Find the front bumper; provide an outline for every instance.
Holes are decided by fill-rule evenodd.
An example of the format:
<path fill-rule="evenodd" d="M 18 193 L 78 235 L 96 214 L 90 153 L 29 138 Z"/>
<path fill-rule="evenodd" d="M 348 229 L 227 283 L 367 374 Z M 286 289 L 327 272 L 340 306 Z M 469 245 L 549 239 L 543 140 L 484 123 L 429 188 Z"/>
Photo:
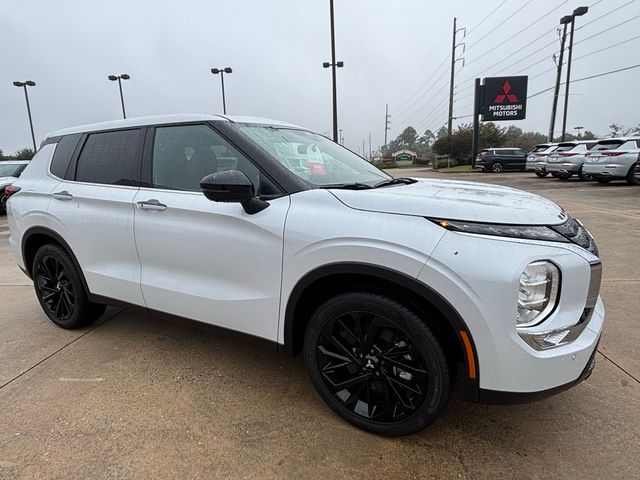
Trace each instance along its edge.
<path fill-rule="evenodd" d="M 599 264 L 597 257 L 575 244 L 509 239 L 447 232 L 418 278 L 436 291 L 447 292 L 447 299 L 465 321 L 476 351 L 478 376 L 473 382 L 467 382 L 466 398 L 472 401 L 489 401 L 503 391 L 506 398 L 543 396 L 558 392 L 576 383 L 589 363 L 602 331 L 605 312 L 602 301 L 592 287 L 592 263 Z M 541 323 L 533 327 L 516 329 L 515 321 L 520 274 L 529 263 L 540 260 L 552 261 L 561 272 L 561 294 L 555 310 Z M 524 330 L 528 335 L 544 338 L 549 334 L 576 329 L 576 334 L 569 335 L 555 346 L 543 349 L 535 348 L 522 334 Z M 585 317 L 585 312 L 590 303 L 593 307 Z M 452 279 L 441 278 L 440 273 Z M 468 385 L 475 385 L 474 392 Z"/>

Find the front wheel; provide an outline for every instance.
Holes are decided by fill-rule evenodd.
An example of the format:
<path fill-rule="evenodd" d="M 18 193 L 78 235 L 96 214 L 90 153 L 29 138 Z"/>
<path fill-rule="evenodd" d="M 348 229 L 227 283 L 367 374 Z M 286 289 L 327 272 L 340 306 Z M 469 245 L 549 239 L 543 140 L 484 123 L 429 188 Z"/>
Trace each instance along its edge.
<path fill-rule="evenodd" d="M 503 164 L 500 162 L 494 162 L 491 166 L 491 172 L 494 173 L 498 173 L 502 172 L 503 168 Z"/>
<path fill-rule="evenodd" d="M 0 193 L 0 215 L 2 215 L 6 214 L 6 205 L 7 199 L 4 193 Z"/>
<path fill-rule="evenodd" d="M 306 367 L 318 393 L 335 412 L 349 422 L 367 431 L 386 436 L 406 435 L 423 429 L 437 418 L 448 400 L 450 384 L 450 372 L 445 355 L 439 342 L 421 318 L 397 302 L 381 295 L 366 293 L 349 293 L 336 296 L 320 306 L 312 316 L 305 335 L 304 355 Z"/>
<path fill-rule="evenodd" d="M 548 174 L 548 172 L 537 171 L 536 170 L 535 175 L 541 178 L 543 178 L 547 176 Z"/>
<path fill-rule="evenodd" d="M 36 295 L 42 308 L 47 316 L 55 323 L 62 328 L 71 329 L 79 328 L 88 324 L 99 318 L 105 310 L 105 305 L 96 304 L 89 301 L 79 273 L 74 263 L 66 251 L 56 245 L 48 244 L 43 246 L 36 252 L 33 264 L 32 273 Z"/>
<path fill-rule="evenodd" d="M 609 183 L 611 180 L 610 178 L 606 178 L 600 177 L 602 178 L 596 178 L 596 180 L 598 183 L 605 184 Z"/>

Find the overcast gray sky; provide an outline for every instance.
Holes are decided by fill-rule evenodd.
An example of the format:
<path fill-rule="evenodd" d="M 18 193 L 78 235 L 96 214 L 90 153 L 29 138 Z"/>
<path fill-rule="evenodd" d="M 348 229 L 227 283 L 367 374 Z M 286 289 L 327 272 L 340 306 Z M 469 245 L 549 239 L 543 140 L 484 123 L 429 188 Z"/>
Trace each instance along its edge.
<path fill-rule="evenodd" d="M 25 0 L 21 2 L 0 2 L 0 146 L 7 154 L 31 144 L 23 93 L 11 81 L 31 79 L 38 84 L 29 90 L 37 142 L 52 130 L 85 123 L 116 119 L 121 116 L 117 84 L 107 80 L 107 74 L 128 73 L 132 78 L 123 84 L 128 116 L 186 112 L 218 113 L 222 111 L 219 78 L 210 74 L 210 67 L 233 66 L 234 72 L 226 78 L 228 113 L 262 116 L 294 122 L 320 132 L 331 132 L 331 74 L 321 64 L 330 59 L 329 0 L 242 0 L 122 1 Z M 458 26 L 467 30 L 464 66 L 458 62 L 454 116 L 470 115 L 473 78 L 478 75 L 528 74 L 530 95 L 553 85 L 555 77 L 552 55 L 560 48 L 555 28 L 560 18 L 582 4 L 591 6 L 588 14 L 577 19 L 572 80 L 640 63 L 640 2 L 632 0 L 468 0 L 441 2 L 422 0 L 335 0 L 337 57 L 346 66 L 338 71 L 339 122 L 347 146 L 356 149 L 371 131 L 374 148 L 383 142 L 385 102 L 389 104 L 392 121 L 391 139 L 406 126 L 436 130 L 445 123 L 453 16 L 458 17 Z M 639 68 L 572 84 L 568 128 L 581 126 L 604 135 L 613 121 L 631 126 L 640 123 Z M 547 131 L 552 97 L 552 90 L 529 99 L 527 119 L 513 123 L 526 130 Z M 593 53 L 621 42 L 626 42 L 598 53 Z M 470 116 L 455 123 L 470 121 Z"/>

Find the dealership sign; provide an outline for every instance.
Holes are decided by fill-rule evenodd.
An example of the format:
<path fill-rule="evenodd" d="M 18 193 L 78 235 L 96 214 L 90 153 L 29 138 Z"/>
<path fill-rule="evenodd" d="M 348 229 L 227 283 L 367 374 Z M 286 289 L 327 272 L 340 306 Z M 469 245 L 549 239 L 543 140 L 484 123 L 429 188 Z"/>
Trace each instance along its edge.
<path fill-rule="evenodd" d="M 482 87 L 482 98 L 480 111 L 483 121 L 501 121 L 520 120 L 525 119 L 526 115 L 527 84 L 528 80 L 528 76 L 517 76 L 513 77 L 497 77 L 485 78 Z"/>

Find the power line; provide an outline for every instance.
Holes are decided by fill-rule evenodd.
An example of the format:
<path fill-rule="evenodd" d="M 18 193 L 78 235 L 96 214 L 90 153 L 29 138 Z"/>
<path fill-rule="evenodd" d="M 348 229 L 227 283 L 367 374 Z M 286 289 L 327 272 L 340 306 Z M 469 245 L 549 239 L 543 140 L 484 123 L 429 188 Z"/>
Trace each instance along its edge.
<path fill-rule="evenodd" d="M 420 91 L 436 74 L 446 63 L 449 59 L 451 55 L 447 55 L 447 56 L 436 68 L 432 73 L 415 92 L 411 95 L 407 101 L 406 101 L 398 108 L 397 113 L 401 113 L 405 108 L 413 99 Z M 439 79 L 434 82 L 434 83 L 438 83 Z M 419 99 L 415 101 L 419 101 Z"/>
<path fill-rule="evenodd" d="M 640 64 L 630 66 L 593 75 L 573 80 L 570 82 L 574 83 L 587 80 L 604 76 L 625 71 L 640 67 Z M 555 86 L 553 86 L 527 96 L 528 99 L 533 98 L 541 94 L 551 90 L 555 88 Z M 566 82 L 561 83 L 563 86 Z"/>
<path fill-rule="evenodd" d="M 540 21 L 547 17 L 551 14 L 569 1 L 570 0 L 566 0 L 554 8 L 529 24 L 525 27 L 521 29 L 511 36 L 493 48 L 488 50 L 483 54 L 467 63 L 467 66 L 492 53 L 495 49 L 500 47 L 522 33 L 530 28 Z"/>
<path fill-rule="evenodd" d="M 575 29 L 576 31 L 581 29 L 609 15 L 610 14 L 615 12 L 635 2 L 637 0 L 630 0 L 630 1 L 609 11 L 602 15 L 583 24 L 579 27 Z M 601 2 L 596 2 L 596 3 L 590 6 L 590 8 L 594 6 L 595 5 Z"/>
<path fill-rule="evenodd" d="M 493 10 L 477 24 L 467 32 L 467 35 L 469 35 L 481 25 L 489 18 L 500 8 L 509 0 L 505 0 Z"/>
<path fill-rule="evenodd" d="M 438 98 L 438 94 L 444 91 L 449 86 L 447 81 L 447 83 L 441 85 L 437 90 L 433 91 L 433 89 L 425 91 L 423 95 L 419 98 L 413 106 L 417 106 L 417 102 L 429 93 L 433 93 L 431 96 L 422 107 L 416 110 L 412 113 L 407 116 L 402 117 L 399 123 L 405 123 L 409 120 L 413 118 L 427 107 L 434 99 Z M 448 72 L 444 71 L 439 80 Z"/>
<path fill-rule="evenodd" d="M 640 14 L 626 20 L 594 34 L 579 41 L 574 43 L 574 46 L 584 42 L 591 39 L 604 33 L 606 33 L 613 29 L 623 25 L 632 21 L 638 18 L 640 18 Z"/>
<path fill-rule="evenodd" d="M 529 0 L 521 6 L 514 12 L 506 18 L 497 23 L 502 24 L 508 21 L 533 1 Z M 467 51 L 471 49 L 487 37 L 493 33 L 499 30 L 497 29 L 491 29 L 484 35 L 472 44 L 466 49 Z"/>

